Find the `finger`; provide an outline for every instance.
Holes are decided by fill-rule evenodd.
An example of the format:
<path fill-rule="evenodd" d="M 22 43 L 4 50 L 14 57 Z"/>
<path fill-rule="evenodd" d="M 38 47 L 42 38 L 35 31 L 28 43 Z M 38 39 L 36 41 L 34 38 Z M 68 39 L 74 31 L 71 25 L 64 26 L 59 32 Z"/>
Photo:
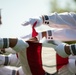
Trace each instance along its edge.
<path fill-rule="evenodd" d="M 26 26 L 30 24 L 29 20 L 28 22 L 25 22 L 20 25 L 25 26 Z"/>

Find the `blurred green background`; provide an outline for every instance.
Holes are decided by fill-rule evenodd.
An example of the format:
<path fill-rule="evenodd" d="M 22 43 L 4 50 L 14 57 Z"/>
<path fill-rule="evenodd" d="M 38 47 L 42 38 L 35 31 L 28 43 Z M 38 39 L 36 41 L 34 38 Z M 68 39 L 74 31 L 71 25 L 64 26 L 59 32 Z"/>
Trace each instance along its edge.
<path fill-rule="evenodd" d="M 64 0 L 50 0 L 50 11 L 48 12 L 59 12 L 57 13 L 64 12 L 76 12 L 76 0 L 66 0 L 64 3 Z"/>

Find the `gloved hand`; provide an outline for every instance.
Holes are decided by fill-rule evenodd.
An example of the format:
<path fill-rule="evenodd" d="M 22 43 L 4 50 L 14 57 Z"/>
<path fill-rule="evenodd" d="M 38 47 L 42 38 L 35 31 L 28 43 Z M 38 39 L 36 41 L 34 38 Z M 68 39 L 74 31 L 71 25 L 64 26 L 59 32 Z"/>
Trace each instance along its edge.
<path fill-rule="evenodd" d="M 57 55 L 61 55 L 60 56 L 65 58 L 69 56 L 65 51 L 65 45 L 67 45 L 67 44 L 60 41 L 54 40 L 50 41 L 47 42 L 55 45 L 54 50 L 55 48 L 55 51 L 59 54 Z"/>
<path fill-rule="evenodd" d="M 21 24 L 24 26 L 30 25 L 28 24 L 34 25 L 35 22 L 37 22 L 36 25 L 36 27 L 41 25 L 43 22 L 42 18 L 40 17 L 38 18 L 29 18 L 29 20 L 24 22 L 24 23 Z"/>
<path fill-rule="evenodd" d="M 18 39 L 17 43 L 12 49 L 16 51 L 17 52 L 25 50 L 28 46 L 29 47 L 28 43 L 22 40 Z"/>
<path fill-rule="evenodd" d="M 69 56 L 65 51 L 65 47 L 66 43 L 60 43 L 62 44 L 58 44 L 55 48 L 56 52 L 62 57 L 65 58 Z"/>

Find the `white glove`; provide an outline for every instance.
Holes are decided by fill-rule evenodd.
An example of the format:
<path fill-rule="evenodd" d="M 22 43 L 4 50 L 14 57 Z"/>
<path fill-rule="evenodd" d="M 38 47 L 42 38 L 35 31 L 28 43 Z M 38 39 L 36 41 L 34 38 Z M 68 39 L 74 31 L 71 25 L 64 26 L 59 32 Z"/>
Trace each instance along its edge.
<path fill-rule="evenodd" d="M 64 50 L 66 43 L 60 43 L 62 44 L 57 44 L 59 45 L 55 47 L 56 52 L 62 57 L 65 58 L 69 56 L 65 51 L 65 48 Z"/>
<path fill-rule="evenodd" d="M 28 24 L 34 25 L 35 22 L 37 22 L 36 27 L 41 25 L 43 22 L 42 18 L 40 17 L 38 18 L 29 18 L 29 20 L 24 22 L 22 25 L 25 26 L 30 25 Z"/>
<path fill-rule="evenodd" d="M 14 50 L 17 52 L 24 50 L 28 47 L 29 47 L 28 43 L 22 40 L 19 40 L 19 38 L 17 44 L 13 47 L 13 51 Z"/>

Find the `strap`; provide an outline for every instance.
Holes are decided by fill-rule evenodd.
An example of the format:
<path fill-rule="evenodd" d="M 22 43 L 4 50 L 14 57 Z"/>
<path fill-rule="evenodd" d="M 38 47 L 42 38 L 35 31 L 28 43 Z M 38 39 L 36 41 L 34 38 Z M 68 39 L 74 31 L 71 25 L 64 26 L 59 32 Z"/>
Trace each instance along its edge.
<path fill-rule="evenodd" d="M 16 70 L 12 70 L 12 75 L 15 75 L 16 74 Z"/>
<path fill-rule="evenodd" d="M 9 46 L 9 40 L 7 38 L 3 38 L 3 48 L 8 48 Z"/>
<path fill-rule="evenodd" d="M 8 65 L 9 58 L 7 57 L 9 56 L 5 56 L 5 61 L 4 65 Z"/>
<path fill-rule="evenodd" d="M 47 39 L 53 39 L 52 35 L 52 31 L 50 30 L 48 30 L 47 33 Z"/>
<path fill-rule="evenodd" d="M 75 44 L 73 44 L 71 45 L 71 49 L 70 49 L 72 54 L 75 55 L 76 55 L 76 51 Z"/>
<path fill-rule="evenodd" d="M 45 24 L 49 24 L 49 17 L 46 15 L 44 15 L 43 17 L 42 15 L 43 21 Z"/>

